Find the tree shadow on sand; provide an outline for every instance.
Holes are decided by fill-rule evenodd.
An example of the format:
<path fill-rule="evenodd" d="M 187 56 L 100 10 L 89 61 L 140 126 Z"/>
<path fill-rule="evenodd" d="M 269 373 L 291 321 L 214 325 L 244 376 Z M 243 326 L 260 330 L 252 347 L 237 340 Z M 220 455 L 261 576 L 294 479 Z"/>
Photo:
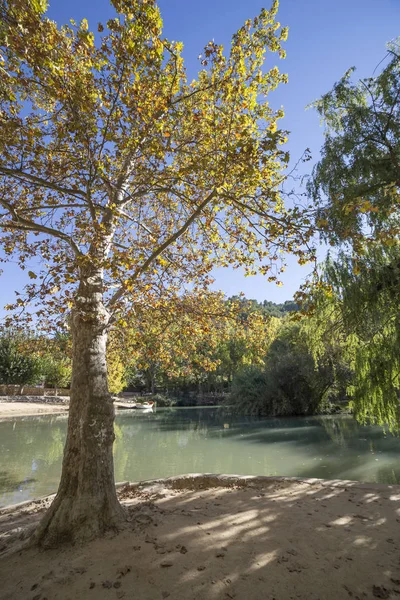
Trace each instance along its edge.
<path fill-rule="evenodd" d="M 163 487 L 124 489 L 121 494 L 130 514 L 130 527 L 115 537 L 96 541 L 83 548 L 75 548 L 47 554 L 25 551 L 19 559 L 2 558 L 3 567 L 23 565 L 28 571 L 28 582 L 41 581 L 39 590 L 45 597 L 72 598 L 86 598 L 91 585 L 96 587 L 96 599 L 110 598 L 110 590 L 102 587 L 104 582 L 116 583 L 123 597 L 144 600 L 163 598 L 206 600 L 232 599 L 267 600 L 337 600 L 348 598 L 362 600 L 375 597 L 391 598 L 400 593 L 399 538 L 400 488 L 393 486 L 364 486 L 341 482 L 319 483 L 256 478 L 245 487 L 238 485 L 201 489 L 201 485 L 184 482 L 179 491 Z M 6 576 L 3 588 L 12 592 L 12 580 Z M 18 595 L 5 597 L 24 598 L 27 591 L 23 583 Z"/>

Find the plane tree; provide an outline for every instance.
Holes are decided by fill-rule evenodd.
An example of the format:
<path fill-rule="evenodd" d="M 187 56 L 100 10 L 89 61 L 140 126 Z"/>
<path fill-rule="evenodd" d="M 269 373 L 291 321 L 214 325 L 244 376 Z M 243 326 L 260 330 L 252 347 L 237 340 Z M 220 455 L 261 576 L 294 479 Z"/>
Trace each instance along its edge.
<path fill-rule="evenodd" d="M 5 260 L 12 259 L 29 270 L 30 283 L 9 310 L 19 317 L 56 325 L 66 317 L 72 336 L 72 377 L 68 430 L 59 489 L 54 501 L 35 533 L 35 541 L 44 546 L 89 539 L 123 523 L 125 517 L 115 492 L 112 454 L 114 409 L 107 385 L 106 349 L 108 332 L 128 317 L 134 317 L 137 307 L 181 294 L 186 285 L 195 291 L 206 288 L 211 279 L 210 271 L 217 266 L 242 266 L 249 275 L 258 271 L 278 281 L 282 252 L 293 252 L 302 259 L 311 234 L 309 224 L 300 208 L 285 208 L 279 191 L 289 157 L 283 147 L 288 133 L 277 126 L 284 111 L 272 109 L 266 96 L 288 78 L 275 66 L 288 32 L 276 20 L 278 1 L 245 24 L 234 34 L 228 51 L 212 40 L 204 48 L 196 78 L 189 78 L 184 65 L 182 44 L 165 39 L 159 9 L 153 0 L 111 0 L 110 19 L 91 32 L 87 20 L 60 26 L 46 16 L 46 0 L 1 0 L 0 5 L 0 240 Z"/>

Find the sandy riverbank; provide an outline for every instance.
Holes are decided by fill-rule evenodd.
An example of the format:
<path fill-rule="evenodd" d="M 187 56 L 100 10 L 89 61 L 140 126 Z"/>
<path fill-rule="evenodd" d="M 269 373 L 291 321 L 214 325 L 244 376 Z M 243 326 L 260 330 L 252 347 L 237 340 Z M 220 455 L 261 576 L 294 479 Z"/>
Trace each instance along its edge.
<path fill-rule="evenodd" d="M 13 536 L 6 532 L 17 528 L 18 534 L 40 517 L 47 502 L 40 502 L 0 513 L 0 599 L 5 600 L 102 600 L 120 598 L 144 600 L 170 599 L 179 600 L 242 600 L 322 600 L 398 598 L 400 594 L 400 486 L 363 485 L 352 482 L 322 482 L 318 480 L 302 480 L 203 476 L 173 479 L 141 486 L 128 486 L 120 490 L 120 497 L 131 517 L 126 531 L 93 542 L 85 546 L 42 552 L 32 549 L 10 555 Z"/>
<path fill-rule="evenodd" d="M 60 404 L 56 405 L 56 404 L 24 402 L 0 402 L 0 418 L 7 417 L 37 415 L 43 414 L 62 413 L 68 411 L 68 406 Z"/>

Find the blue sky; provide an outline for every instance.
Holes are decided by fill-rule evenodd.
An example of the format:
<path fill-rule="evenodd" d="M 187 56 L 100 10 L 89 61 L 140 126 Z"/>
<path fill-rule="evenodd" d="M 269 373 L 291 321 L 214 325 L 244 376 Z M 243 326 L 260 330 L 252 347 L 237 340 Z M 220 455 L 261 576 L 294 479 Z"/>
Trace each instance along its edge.
<path fill-rule="evenodd" d="M 357 77 L 370 76 L 385 53 L 385 43 L 400 35 L 400 0 L 280 0 L 279 21 L 289 28 L 289 38 L 286 45 L 287 59 L 279 62 L 280 69 L 289 74 L 289 84 L 280 88 L 270 98 L 271 104 L 277 108 L 283 105 L 286 115 L 283 126 L 290 131 L 288 148 L 294 161 L 299 157 L 307 146 L 311 149 L 314 161 L 318 159 L 323 137 L 318 115 L 312 110 L 305 111 L 305 106 L 328 90 L 350 66 L 357 66 Z M 199 65 L 197 58 L 206 43 L 212 39 L 228 48 L 231 36 L 246 20 L 258 14 L 262 7 L 269 8 L 270 0 L 201 0 L 159 0 L 166 36 L 171 39 L 184 41 L 184 54 L 189 76 L 195 75 Z M 215 287 L 230 295 L 244 291 L 247 297 L 278 302 L 290 299 L 309 271 L 309 267 L 300 267 L 293 258 L 288 260 L 288 269 L 282 278 L 284 285 L 281 289 L 260 276 L 246 278 L 237 270 L 223 269 L 217 270 Z M 87 18 L 91 28 L 96 29 L 96 23 L 111 17 L 112 10 L 108 0 L 50 0 L 49 16 L 59 23 Z M 24 284 L 24 275 L 11 263 L 4 268 L 4 273 L 0 280 L 0 305 L 13 300 L 12 291 Z M 278 61 L 272 54 L 268 67 Z M 308 171 L 312 163 L 307 163 Z"/>

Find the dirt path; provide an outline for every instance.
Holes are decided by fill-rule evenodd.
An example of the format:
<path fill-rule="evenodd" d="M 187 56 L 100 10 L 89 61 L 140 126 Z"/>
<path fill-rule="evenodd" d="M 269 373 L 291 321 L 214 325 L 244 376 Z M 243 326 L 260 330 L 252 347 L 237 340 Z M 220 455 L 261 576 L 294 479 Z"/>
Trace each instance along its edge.
<path fill-rule="evenodd" d="M 27 524 L 40 517 L 46 502 L 24 506 L 18 510 L 0 512 L 0 599 L 5 600 L 112 600 L 121 598 L 144 600 L 221 600 L 322 600 L 400 598 L 400 486 L 381 486 L 305 480 L 203 476 L 179 478 L 151 484 L 122 488 L 120 496 L 130 515 L 129 527 L 119 534 L 101 539 L 84 546 L 43 552 L 33 549 L 10 554 L 15 536 L 10 535 L 10 529 L 22 534 Z"/>
<path fill-rule="evenodd" d="M 45 414 L 62 413 L 68 411 L 68 406 L 64 405 L 55 405 L 42 403 L 14 402 L 0 402 L 0 418 L 7 417 L 36 415 Z"/>

